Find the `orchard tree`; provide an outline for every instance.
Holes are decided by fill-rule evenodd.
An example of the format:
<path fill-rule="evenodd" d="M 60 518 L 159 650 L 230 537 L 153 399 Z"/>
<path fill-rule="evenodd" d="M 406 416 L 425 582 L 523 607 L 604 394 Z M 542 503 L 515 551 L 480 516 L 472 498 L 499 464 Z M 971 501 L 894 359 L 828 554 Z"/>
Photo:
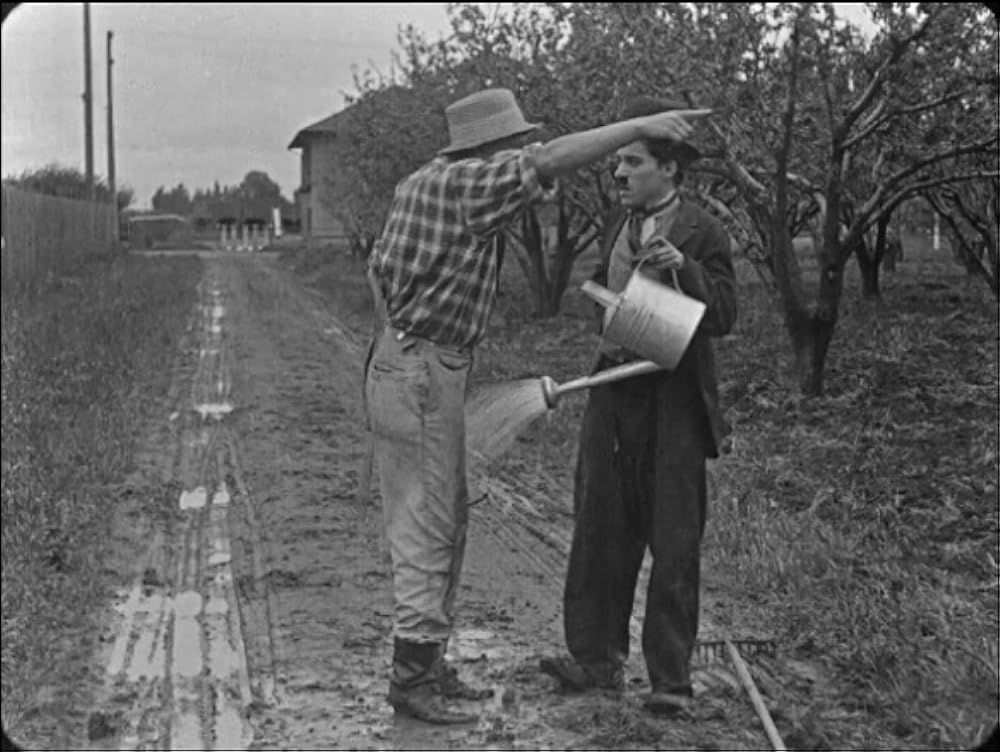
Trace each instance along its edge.
<path fill-rule="evenodd" d="M 1000 259 L 998 235 L 1000 231 L 1000 178 L 994 177 L 988 179 L 944 186 L 927 191 L 924 196 L 942 218 L 957 258 L 970 273 L 981 277 L 989 286 L 995 297 L 1000 298 Z"/>
<path fill-rule="evenodd" d="M 937 173 L 939 167 L 967 154 L 996 155 L 997 130 L 951 129 L 948 141 L 930 144 L 927 129 L 934 120 L 927 115 L 955 103 L 960 89 L 969 98 L 981 97 L 994 85 L 976 55 L 981 45 L 968 43 L 970 36 L 988 44 L 990 32 L 982 13 L 972 6 L 878 7 L 875 16 L 883 32 L 867 46 L 850 27 L 839 22 L 830 6 L 782 3 L 757 12 L 769 34 L 786 27 L 789 35 L 782 43 L 762 44 L 763 56 L 753 52 L 750 70 L 743 74 L 734 101 L 744 104 L 724 123 L 709 122 L 725 144 L 722 171 L 737 185 L 765 248 L 769 248 L 779 298 L 794 353 L 797 380 L 804 395 L 820 395 L 826 358 L 836 325 L 846 263 L 865 235 L 906 201 L 929 187 L 983 178 L 982 171 Z M 815 295 L 809 295 L 792 243 L 791 224 L 798 220 L 796 208 L 809 204 L 801 196 L 812 198 L 818 211 L 815 249 L 820 272 Z M 866 180 L 857 180 L 858 169 L 875 153 Z M 762 134 L 763 154 L 751 144 L 751 133 Z"/>
<path fill-rule="evenodd" d="M 158 187 L 151 199 L 151 205 L 154 212 L 177 214 L 181 216 L 189 216 L 193 209 L 191 197 L 186 187 L 181 183 L 172 189 L 166 191 L 163 186 Z"/>
<path fill-rule="evenodd" d="M 246 174 L 238 187 L 238 198 L 247 216 L 268 221 L 274 208 L 287 209 L 291 204 L 282 196 L 280 187 L 266 172 L 259 170 L 251 170 Z"/>

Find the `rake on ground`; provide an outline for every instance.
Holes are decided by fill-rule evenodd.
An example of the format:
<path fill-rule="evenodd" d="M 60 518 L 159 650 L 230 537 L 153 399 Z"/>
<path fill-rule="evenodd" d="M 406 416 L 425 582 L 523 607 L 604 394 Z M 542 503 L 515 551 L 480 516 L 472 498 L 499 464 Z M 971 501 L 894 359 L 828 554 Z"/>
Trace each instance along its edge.
<path fill-rule="evenodd" d="M 734 640 L 719 640 L 699 641 L 695 647 L 695 663 L 704 666 L 724 662 L 727 657 L 732 662 L 741 683 L 762 723 L 774 750 L 782 752 L 787 749 L 777 730 L 766 706 L 740 653 L 740 648 L 748 655 L 774 655 L 776 647 L 774 641 L 756 639 Z"/>

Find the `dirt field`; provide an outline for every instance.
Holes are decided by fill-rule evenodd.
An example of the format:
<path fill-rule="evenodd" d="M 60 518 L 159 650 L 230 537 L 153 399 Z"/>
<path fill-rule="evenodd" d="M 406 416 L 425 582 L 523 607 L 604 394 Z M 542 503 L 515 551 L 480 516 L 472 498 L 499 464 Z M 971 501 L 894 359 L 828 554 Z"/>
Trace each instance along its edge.
<path fill-rule="evenodd" d="M 497 688 L 495 699 L 481 704 L 482 720 L 474 726 L 442 729 L 396 720 L 385 702 L 391 645 L 391 592 L 380 547 L 378 497 L 365 507 L 356 500 L 364 443 L 360 377 L 367 312 L 359 292 L 297 271 L 271 255 L 204 254 L 198 297 L 159 412 L 145 433 L 114 524 L 115 572 L 132 571 L 116 597 L 99 615 L 103 637 L 96 652 L 79 651 L 72 659 L 82 678 L 77 692 L 48 707 L 70 713 L 58 742 L 91 749 L 454 749 L 637 748 L 765 749 L 769 741 L 733 671 L 714 659 L 698 665 L 695 688 L 700 700 L 694 720 L 667 723 L 643 714 L 640 704 L 647 680 L 635 639 L 625 696 L 562 696 L 537 668 L 539 654 L 562 651 L 561 594 L 570 530 L 572 440 L 559 426 L 528 432 L 525 451 L 472 479 L 487 495 L 472 508 L 467 558 L 458 603 L 458 631 L 448 650 L 467 680 Z M 866 711 L 852 702 L 816 647 L 748 657 L 753 675 L 792 747 L 826 749 L 839 745 L 861 748 L 886 732 L 865 729 Z M 742 569 L 723 570 L 725 539 L 708 538 L 710 553 L 703 585 L 702 641 L 725 637 L 786 639 L 790 626 L 771 622 L 762 597 L 744 586 Z M 724 482 L 723 526 L 741 454 L 713 463 L 714 491 Z M 477 378 L 525 375 L 499 368 L 500 343 L 482 350 Z M 578 347 L 550 357 L 554 377 L 579 375 Z M 561 336 L 585 338 L 592 322 L 569 313 Z M 927 737 L 913 728 L 898 734 L 898 748 L 927 748 Z M 504 362 L 532 366 L 525 352 L 520 360 L 507 352 Z M 767 476 L 789 479 L 788 468 L 769 468 Z M 987 464 L 996 462 L 996 447 L 986 438 Z M 518 342 L 530 349 L 533 332 L 524 329 Z M 969 707 L 980 708 L 990 695 L 981 692 Z M 767 388 L 746 382 L 760 399 Z M 968 725 L 989 719 L 972 712 Z M 643 612 L 641 585 L 635 614 Z"/>

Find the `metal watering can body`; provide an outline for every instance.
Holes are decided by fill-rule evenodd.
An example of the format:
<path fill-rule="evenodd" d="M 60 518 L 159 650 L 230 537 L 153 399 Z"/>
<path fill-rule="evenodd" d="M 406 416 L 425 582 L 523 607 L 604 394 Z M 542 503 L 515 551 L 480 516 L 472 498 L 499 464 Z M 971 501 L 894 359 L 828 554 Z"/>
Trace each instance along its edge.
<path fill-rule="evenodd" d="M 589 280 L 582 284 L 582 291 L 605 308 L 603 336 L 607 341 L 627 349 L 669 370 L 675 369 L 689 345 L 706 310 L 705 304 L 642 274 L 637 268 L 631 276 L 623 292 L 617 294 Z M 676 273 L 673 280 L 678 287 Z"/>

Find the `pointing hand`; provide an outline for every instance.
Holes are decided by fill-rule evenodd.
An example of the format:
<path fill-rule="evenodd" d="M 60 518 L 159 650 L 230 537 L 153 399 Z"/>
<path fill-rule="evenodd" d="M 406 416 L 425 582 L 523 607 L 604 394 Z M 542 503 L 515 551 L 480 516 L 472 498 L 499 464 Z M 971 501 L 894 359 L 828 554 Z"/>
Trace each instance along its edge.
<path fill-rule="evenodd" d="M 713 113 L 709 108 L 699 110 L 678 110 L 647 116 L 640 119 L 639 127 L 644 138 L 663 139 L 668 139 L 676 141 L 684 141 L 690 136 L 693 130 L 691 122 L 703 119 Z"/>

